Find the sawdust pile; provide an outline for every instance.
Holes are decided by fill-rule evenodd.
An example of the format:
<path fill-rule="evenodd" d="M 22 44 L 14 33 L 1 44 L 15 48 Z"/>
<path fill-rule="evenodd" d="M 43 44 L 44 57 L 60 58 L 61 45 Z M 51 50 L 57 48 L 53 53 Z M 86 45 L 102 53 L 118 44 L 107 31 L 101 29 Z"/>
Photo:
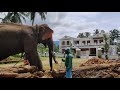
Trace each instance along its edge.
<path fill-rule="evenodd" d="M 118 60 L 108 60 L 97 58 L 92 58 L 90 59 L 84 63 L 79 65 L 81 66 L 77 69 L 73 71 L 73 77 L 76 78 L 120 78 L 120 61 Z"/>
<path fill-rule="evenodd" d="M 92 58 L 90 59 L 84 63 L 79 65 L 82 66 L 91 65 L 96 64 L 108 64 L 116 62 L 120 62 L 120 61 L 116 60 L 109 60 L 98 58 Z"/>

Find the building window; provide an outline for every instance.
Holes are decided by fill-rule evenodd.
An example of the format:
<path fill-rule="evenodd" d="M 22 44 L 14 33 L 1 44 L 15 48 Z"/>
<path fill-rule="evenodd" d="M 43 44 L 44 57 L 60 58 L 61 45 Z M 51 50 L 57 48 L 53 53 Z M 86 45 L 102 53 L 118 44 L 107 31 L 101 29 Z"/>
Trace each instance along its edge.
<path fill-rule="evenodd" d="M 65 45 L 65 41 L 62 41 L 62 45 Z"/>
<path fill-rule="evenodd" d="M 74 41 L 75 44 L 79 44 L 79 41 Z"/>
<path fill-rule="evenodd" d="M 70 43 L 71 42 L 67 41 L 67 45 L 70 45 Z"/>
<path fill-rule="evenodd" d="M 90 40 L 88 40 L 87 43 L 88 46 L 90 44 Z"/>
<path fill-rule="evenodd" d="M 102 41 L 104 40 L 99 40 L 100 43 L 104 42 Z"/>
<path fill-rule="evenodd" d="M 83 41 L 82 42 L 85 46 L 85 41 Z"/>
<path fill-rule="evenodd" d="M 94 40 L 94 43 L 97 44 L 99 42 L 96 40 Z"/>

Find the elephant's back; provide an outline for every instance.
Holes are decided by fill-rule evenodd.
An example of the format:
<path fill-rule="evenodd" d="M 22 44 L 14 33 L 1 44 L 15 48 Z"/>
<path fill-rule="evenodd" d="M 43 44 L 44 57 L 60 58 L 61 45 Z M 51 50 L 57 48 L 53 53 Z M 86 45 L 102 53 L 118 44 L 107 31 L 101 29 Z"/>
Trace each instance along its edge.
<path fill-rule="evenodd" d="M 23 44 L 22 37 L 23 39 L 22 35 L 21 26 L 7 25 L 0 25 L 0 58 L 5 56 L 14 55 L 15 53 L 23 51 Z"/>

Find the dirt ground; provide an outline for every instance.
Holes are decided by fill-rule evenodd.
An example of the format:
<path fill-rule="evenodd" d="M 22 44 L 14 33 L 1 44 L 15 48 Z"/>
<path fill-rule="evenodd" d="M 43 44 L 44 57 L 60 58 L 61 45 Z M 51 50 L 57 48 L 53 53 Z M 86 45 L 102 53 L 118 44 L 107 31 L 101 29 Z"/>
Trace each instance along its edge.
<path fill-rule="evenodd" d="M 73 77 L 76 78 L 120 78 L 120 60 L 108 60 L 97 58 L 94 58 L 90 59 L 84 63 L 80 64 L 79 68 L 78 68 L 74 70 L 73 71 Z"/>
<path fill-rule="evenodd" d="M 82 60 L 80 61 L 79 59 L 74 61 L 73 66 L 73 78 L 120 78 L 120 60 L 108 60 L 97 58 L 92 58 L 88 60 Z M 59 65 L 57 65 L 53 64 L 55 69 L 51 72 L 50 72 L 48 67 L 49 62 L 47 60 L 43 60 L 45 61 L 42 61 L 45 69 L 47 70 L 45 72 L 37 71 L 36 72 L 36 67 L 27 65 L 24 65 L 23 61 L 21 61 L 17 63 L 16 62 L 2 65 L 0 65 L 0 77 L 3 78 L 65 78 L 65 68 L 62 68 L 60 69 L 61 62 L 59 59 Z M 61 66 L 63 67 L 63 65 Z"/>

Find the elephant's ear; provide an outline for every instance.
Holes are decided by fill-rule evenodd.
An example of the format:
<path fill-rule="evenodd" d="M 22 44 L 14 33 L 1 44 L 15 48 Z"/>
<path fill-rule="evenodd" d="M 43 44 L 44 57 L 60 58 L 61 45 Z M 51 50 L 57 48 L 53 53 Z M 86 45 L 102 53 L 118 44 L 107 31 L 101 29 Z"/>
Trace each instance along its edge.
<path fill-rule="evenodd" d="M 43 38 L 42 36 L 42 40 L 46 40 L 50 38 L 52 38 L 52 36 L 53 32 L 51 31 L 47 31 L 47 29 L 44 33 Z"/>
<path fill-rule="evenodd" d="M 41 25 L 42 30 L 41 28 L 42 32 L 42 40 L 46 40 L 50 38 L 52 38 L 53 30 L 46 25 Z"/>

